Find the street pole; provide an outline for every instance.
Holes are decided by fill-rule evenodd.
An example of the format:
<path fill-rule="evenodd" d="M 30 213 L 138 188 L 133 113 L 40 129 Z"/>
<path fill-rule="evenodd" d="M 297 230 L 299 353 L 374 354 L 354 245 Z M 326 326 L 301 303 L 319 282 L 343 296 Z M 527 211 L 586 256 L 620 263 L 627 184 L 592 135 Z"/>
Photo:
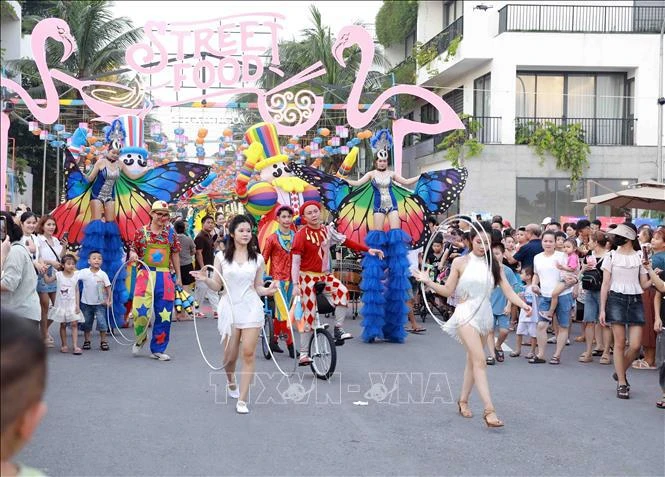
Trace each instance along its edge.
<path fill-rule="evenodd" d="M 665 31 L 665 18 L 664 18 L 661 26 L 660 35 L 659 62 L 659 75 L 658 114 L 658 126 L 657 149 L 657 159 L 658 181 L 659 183 L 663 183 L 663 107 L 665 103 L 665 98 L 663 95 L 663 38 Z"/>
<path fill-rule="evenodd" d="M 45 138 L 44 143 L 43 163 L 42 174 L 42 182 L 41 205 L 41 212 L 42 216 L 45 215 L 45 194 L 46 172 L 46 163 L 47 145 L 47 141 Z"/>
<path fill-rule="evenodd" d="M 59 204 L 60 200 L 60 183 L 59 179 L 60 167 L 60 157 L 59 151 L 60 153 L 60 149 L 58 146 L 56 149 L 56 197 L 55 204 L 56 208 Z"/>

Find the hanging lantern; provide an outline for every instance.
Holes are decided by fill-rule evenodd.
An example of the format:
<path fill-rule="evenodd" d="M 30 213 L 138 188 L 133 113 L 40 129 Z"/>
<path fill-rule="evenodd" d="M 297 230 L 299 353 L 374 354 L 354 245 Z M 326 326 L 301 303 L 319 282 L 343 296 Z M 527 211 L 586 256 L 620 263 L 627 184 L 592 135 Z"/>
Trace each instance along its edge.
<path fill-rule="evenodd" d="M 38 129 L 38 122 L 36 121 L 30 121 L 28 124 L 28 128 L 30 132 L 32 132 Z"/>
<path fill-rule="evenodd" d="M 87 130 L 88 128 L 88 123 L 86 122 L 80 122 L 78 126 L 79 128 Z"/>

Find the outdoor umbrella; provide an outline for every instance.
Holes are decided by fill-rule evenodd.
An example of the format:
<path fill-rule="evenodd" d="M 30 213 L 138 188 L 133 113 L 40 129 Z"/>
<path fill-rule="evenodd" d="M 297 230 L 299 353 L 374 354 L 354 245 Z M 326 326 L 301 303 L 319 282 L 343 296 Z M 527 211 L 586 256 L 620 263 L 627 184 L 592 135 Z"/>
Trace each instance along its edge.
<path fill-rule="evenodd" d="M 590 197 L 589 202 L 595 205 L 606 205 L 619 208 L 630 208 L 648 210 L 665 211 L 665 184 L 651 181 L 634 184 L 631 188 L 611 193 Z M 587 203 L 586 198 L 574 201 L 577 203 Z"/>

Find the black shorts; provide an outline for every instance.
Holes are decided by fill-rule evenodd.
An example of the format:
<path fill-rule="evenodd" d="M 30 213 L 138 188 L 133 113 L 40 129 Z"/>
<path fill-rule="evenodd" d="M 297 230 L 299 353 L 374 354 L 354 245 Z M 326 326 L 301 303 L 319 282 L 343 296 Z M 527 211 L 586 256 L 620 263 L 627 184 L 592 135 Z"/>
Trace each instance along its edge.
<path fill-rule="evenodd" d="M 193 264 L 188 264 L 186 265 L 181 265 L 180 268 L 181 277 L 183 285 L 189 285 L 195 282 L 195 280 L 190 274 L 190 272 L 194 270 L 193 268 Z"/>

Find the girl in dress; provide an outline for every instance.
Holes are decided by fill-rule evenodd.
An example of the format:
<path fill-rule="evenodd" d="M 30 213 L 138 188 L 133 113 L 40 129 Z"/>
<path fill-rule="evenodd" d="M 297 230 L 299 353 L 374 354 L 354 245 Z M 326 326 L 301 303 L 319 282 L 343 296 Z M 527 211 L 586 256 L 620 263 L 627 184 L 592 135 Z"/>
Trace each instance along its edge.
<path fill-rule="evenodd" d="M 49 310 L 49 320 L 60 323 L 61 353 L 68 353 L 66 330 L 67 324 L 71 323 L 71 329 L 74 355 L 82 355 L 82 350 L 78 346 L 78 322 L 83 320 L 80 310 L 80 299 L 78 287 L 78 273 L 76 269 L 76 259 L 73 255 L 67 254 L 62 258 L 62 266 L 63 270 L 55 273 L 55 275 L 44 277 L 47 283 L 57 282 L 57 289 L 54 306 Z"/>
<path fill-rule="evenodd" d="M 218 254 L 215 259 L 214 267 L 229 285 L 229 289 L 224 291 L 218 306 L 218 328 L 222 338 L 223 351 L 225 358 L 224 365 L 228 380 L 227 391 L 231 398 L 238 399 L 235 410 L 241 414 L 248 414 L 247 399 L 255 367 L 255 350 L 264 321 L 263 304 L 260 297 L 274 294 L 280 287 L 274 280 L 269 287 L 262 286 L 265 267 L 264 259 L 254 245 L 251 222 L 245 215 L 239 215 L 233 218 L 229 227 L 230 239 L 223 254 Z M 219 291 L 222 287 L 222 281 L 216 273 L 208 279 L 206 271 L 194 271 L 190 273 L 197 281 L 201 281 L 214 291 Z M 242 352 L 243 368 L 239 390 L 235 377 L 236 361 Z"/>
<path fill-rule="evenodd" d="M 440 295 L 448 297 L 454 294 L 460 299 L 452 317 L 443 326 L 444 331 L 463 344 L 467 353 L 463 384 L 458 402 L 458 411 L 464 418 L 471 418 L 472 414 L 468 405 L 468 399 L 475 383 L 484 405 L 484 419 L 487 427 L 501 427 L 505 424 L 497 417 L 491 398 L 486 372 L 486 364 L 483 344 L 493 327 L 494 321 L 489 299 L 493 288 L 498 284 L 509 301 L 525 311 L 528 316 L 533 310 L 513 290 L 508 283 L 500 264 L 495 260 L 491 260 L 491 270 L 486 262 L 486 253 L 489 253 L 491 227 L 483 222 L 480 233 L 474 227 L 470 232 L 471 249 L 470 253 L 453 261 L 451 271 L 445 285 L 441 285 L 433 282 L 426 271 L 417 271 L 413 273 L 417 280 L 424 283 Z"/>

